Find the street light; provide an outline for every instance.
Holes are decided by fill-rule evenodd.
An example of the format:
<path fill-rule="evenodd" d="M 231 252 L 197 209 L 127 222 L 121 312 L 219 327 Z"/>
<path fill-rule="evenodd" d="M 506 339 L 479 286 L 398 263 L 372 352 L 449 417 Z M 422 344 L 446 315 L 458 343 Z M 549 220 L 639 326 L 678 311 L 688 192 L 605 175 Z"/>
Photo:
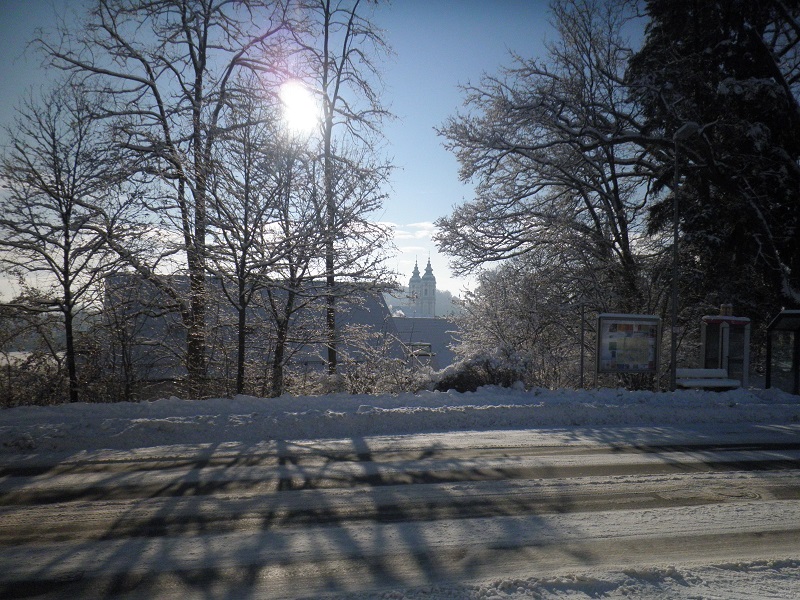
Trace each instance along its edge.
<path fill-rule="evenodd" d="M 679 228 L 679 144 L 701 131 L 700 125 L 692 120 L 682 125 L 673 135 L 674 149 L 674 162 L 673 209 L 673 241 L 672 274 L 671 323 L 671 355 L 670 378 L 670 388 L 673 392 L 676 388 L 677 342 L 678 325 L 677 320 L 679 265 L 678 250 Z"/>

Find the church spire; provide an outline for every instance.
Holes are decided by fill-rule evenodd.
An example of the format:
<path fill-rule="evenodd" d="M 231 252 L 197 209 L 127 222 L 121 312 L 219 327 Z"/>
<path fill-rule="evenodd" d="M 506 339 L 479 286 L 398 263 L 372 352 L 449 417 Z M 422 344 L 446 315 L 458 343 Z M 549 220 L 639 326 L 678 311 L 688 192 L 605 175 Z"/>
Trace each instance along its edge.
<path fill-rule="evenodd" d="M 422 279 L 427 280 L 432 280 L 435 284 L 435 276 L 433 275 L 432 268 L 430 260 L 428 257 L 428 261 L 426 266 L 424 276 L 423 274 Z"/>
<path fill-rule="evenodd" d="M 412 273 L 411 282 L 415 282 L 419 280 L 420 280 L 420 274 L 418 266 L 418 263 L 415 259 L 415 265 Z"/>
<path fill-rule="evenodd" d="M 418 261 L 415 260 L 415 265 L 409 283 L 409 293 L 414 311 L 414 316 L 419 317 L 435 317 L 435 308 L 436 280 L 433 273 L 429 256 L 425 270 L 424 275 L 420 276 Z"/>

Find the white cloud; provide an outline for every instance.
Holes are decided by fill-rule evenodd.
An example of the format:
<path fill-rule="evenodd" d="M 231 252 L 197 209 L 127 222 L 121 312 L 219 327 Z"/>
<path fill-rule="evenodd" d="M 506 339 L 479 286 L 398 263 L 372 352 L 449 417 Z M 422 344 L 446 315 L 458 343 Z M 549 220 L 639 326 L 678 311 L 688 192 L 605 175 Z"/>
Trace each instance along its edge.
<path fill-rule="evenodd" d="M 402 253 L 406 254 L 410 254 L 414 253 L 422 255 L 423 254 L 427 255 L 430 250 L 430 246 L 414 245 L 408 245 L 406 246 L 399 246 L 398 248 Z"/>
<path fill-rule="evenodd" d="M 395 240 L 427 240 L 430 242 L 435 230 L 433 223 L 427 222 L 420 222 L 403 225 L 399 225 L 395 227 Z"/>
<path fill-rule="evenodd" d="M 435 225 L 431 222 L 419 222 L 415 223 L 407 224 L 407 227 L 412 228 L 430 230 L 431 232 L 435 229 Z"/>
<path fill-rule="evenodd" d="M 449 270 L 448 257 L 440 252 L 431 238 L 436 228 L 432 222 L 425 221 L 406 224 L 393 224 L 395 244 L 397 248 L 397 253 L 391 266 L 398 274 L 398 282 L 405 285 L 410 277 L 415 263 L 423 270 L 429 259 L 437 282 L 437 289 L 446 290 L 457 295 L 466 287 L 471 288 L 475 286 L 469 279 L 453 277 Z"/>

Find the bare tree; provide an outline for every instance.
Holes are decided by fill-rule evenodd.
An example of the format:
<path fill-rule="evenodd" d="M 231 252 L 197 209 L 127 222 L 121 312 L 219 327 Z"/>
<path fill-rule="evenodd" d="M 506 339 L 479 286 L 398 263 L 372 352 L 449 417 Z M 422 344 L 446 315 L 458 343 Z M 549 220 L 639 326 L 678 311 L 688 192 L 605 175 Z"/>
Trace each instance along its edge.
<path fill-rule="evenodd" d="M 558 253 L 533 252 L 505 261 L 495 268 L 482 271 L 478 276 L 476 289 L 465 293 L 464 314 L 455 317 L 463 333 L 457 352 L 462 360 L 474 360 L 489 356 L 499 364 L 517 373 L 517 377 L 530 386 L 560 387 L 577 385 L 579 378 L 579 368 L 583 298 L 576 289 L 570 266 L 563 264 Z"/>
<path fill-rule="evenodd" d="M 389 112 L 381 105 L 377 85 L 381 79 L 375 57 L 387 52 L 387 47 L 377 27 L 363 15 L 369 2 L 365 0 L 302 0 L 301 4 L 309 16 L 306 28 L 295 30 L 295 38 L 306 60 L 299 67 L 298 75 L 302 80 L 312 81 L 321 101 L 322 113 L 321 131 L 324 191 L 324 227 L 326 232 L 325 263 L 327 294 L 326 320 L 328 333 L 327 358 L 329 373 L 335 373 L 337 361 L 336 299 L 341 293 L 337 288 L 337 238 L 341 239 L 337 211 L 342 202 L 341 196 L 337 196 L 336 181 L 342 169 L 352 166 L 338 154 L 342 149 L 357 147 L 374 148 L 382 120 L 390 116 Z M 379 168 L 376 172 L 385 173 L 385 169 Z"/>
<path fill-rule="evenodd" d="M 286 185 L 281 153 L 285 152 L 280 131 L 280 118 L 266 107 L 251 79 L 252 95 L 242 97 L 239 107 L 234 107 L 229 116 L 227 131 L 218 147 L 214 177 L 212 209 L 210 213 L 210 234 L 213 241 L 210 253 L 211 270 L 218 276 L 224 295 L 236 312 L 237 325 L 236 393 L 243 393 L 244 387 L 247 343 L 248 315 L 252 303 L 258 291 L 267 285 L 269 271 L 285 252 L 286 241 L 275 234 L 279 217 L 279 197 Z"/>
<path fill-rule="evenodd" d="M 61 403 L 69 392 L 69 381 L 64 371 L 63 332 L 64 326 L 59 314 L 54 312 L 31 312 L 23 300 L 33 296 L 23 290 L 13 304 L 0 304 L 0 365 L 2 372 L 0 379 L 0 406 L 7 407 L 32 404 L 50 404 Z"/>
<path fill-rule="evenodd" d="M 270 73 L 281 51 L 276 47 L 286 25 L 285 7 L 280 0 L 248 0 L 233 3 L 227 0 L 96 0 L 82 31 L 64 31 L 60 42 L 40 41 L 56 66 L 70 72 L 89 88 L 104 93 L 111 107 L 104 116 L 115 125 L 115 142 L 138 155 L 142 163 L 141 175 L 149 185 L 148 197 L 142 201 L 143 221 L 152 228 L 161 228 L 164 234 L 152 237 L 150 257 L 132 250 L 124 240 L 108 240 L 137 272 L 158 287 L 175 305 L 187 330 L 186 363 L 191 393 L 202 396 L 207 374 L 205 314 L 209 186 L 213 169 L 214 147 L 220 137 L 221 117 L 229 103 L 236 100 L 235 75 L 240 72 Z M 190 283 L 188 293 L 168 283 L 172 280 L 158 276 L 158 269 L 175 260 L 182 261 Z"/>
<path fill-rule="evenodd" d="M 544 61 L 514 57 L 515 66 L 497 77 L 485 76 L 480 86 L 466 86 L 468 111 L 449 120 L 440 131 L 460 162 L 463 180 L 477 180 L 476 199 L 456 208 L 451 216 L 439 220 L 435 239 L 440 249 L 454 257 L 453 264 L 461 273 L 531 252 L 562 253 L 561 263 L 574 269 L 575 281 L 595 282 L 601 273 L 609 289 L 616 290 L 618 308 L 625 310 L 641 309 L 647 304 L 645 279 L 648 250 L 645 237 L 647 186 L 641 171 L 646 165 L 642 149 L 634 142 L 642 136 L 623 78 L 631 50 L 619 33 L 635 15 L 626 9 L 626 1 L 560 0 L 552 4 L 554 24 L 559 36 Z"/>
<path fill-rule="evenodd" d="M 329 237 L 326 186 L 329 182 L 334 196 L 334 269 L 339 279 L 335 292 L 337 297 L 347 296 L 357 283 L 382 279 L 383 251 L 390 239 L 389 229 L 368 219 L 381 205 L 380 184 L 386 179 L 387 167 L 370 163 L 369 150 L 340 154 L 330 179 L 326 179 L 324 154 L 319 152 L 318 139 L 291 131 L 270 107 L 259 100 L 232 111 L 237 121 L 229 121 L 216 166 L 211 232 L 215 241 L 210 257 L 228 299 L 238 313 L 238 348 L 237 389 L 243 387 L 248 313 L 254 316 L 262 305 L 272 320 L 270 395 L 283 393 L 285 365 L 299 349 L 319 345 L 318 309 L 321 300 L 329 300 L 326 260 Z"/>
<path fill-rule="evenodd" d="M 98 300 L 99 282 L 107 270 L 114 267 L 115 258 L 97 227 L 112 224 L 124 214 L 128 201 L 118 188 L 125 175 L 118 155 L 114 152 L 95 117 L 97 108 L 82 88 L 67 85 L 45 95 L 39 104 L 29 99 L 19 110 L 14 125 L 8 132 L 12 144 L 4 153 L 1 166 L 5 192 L 0 200 L 0 260 L 4 269 L 35 285 L 38 291 L 21 297 L 15 304 L 29 312 L 58 312 L 62 316 L 70 401 L 75 402 L 80 398 L 75 339 L 75 323 L 85 306 Z"/>
<path fill-rule="evenodd" d="M 281 157 L 280 166 L 281 192 L 277 198 L 274 226 L 271 230 L 275 247 L 280 248 L 280 259 L 270 267 L 266 295 L 268 309 L 275 323 L 276 338 L 274 344 L 271 393 L 276 396 L 283 392 L 285 366 L 293 355 L 302 348 L 310 349 L 323 341 L 328 353 L 331 339 L 327 330 L 324 340 L 320 339 L 319 316 L 320 302 L 325 306 L 325 320 L 328 325 L 331 289 L 328 284 L 327 252 L 329 237 L 327 222 L 324 165 L 315 155 L 286 140 L 287 151 L 277 154 Z M 333 185 L 337 202 L 335 208 L 334 265 L 338 279 L 334 292 L 336 299 L 347 298 L 354 302 L 362 296 L 365 289 L 386 287 L 389 275 L 385 269 L 385 251 L 390 242 L 390 230 L 384 225 L 374 222 L 369 218 L 380 205 L 382 196 L 376 192 L 377 184 L 386 175 L 380 169 L 369 165 L 362 159 L 342 163 L 342 167 L 334 172 Z M 341 341 L 346 333 L 338 327 L 335 342 Z"/>
<path fill-rule="evenodd" d="M 317 341 L 304 325 L 308 320 L 301 317 L 303 311 L 313 310 L 313 306 L 321 293 L 315 282 L 324 274 L 320 267 L 320 260 L 324 247 L 324 228 L 320 228 L 320 203 L 316 175 L 316 161 L 291 139 L 284 138 L 284 151 L 279 154 L 280 162 L 275 165 L 283 183 L 277 200 L 275 228 L 271 233 L 281 245 L 281 259 L 272 266 L 269 275 L 270 285 L 266 291 L 266 307 L 275 324 L 275 339 L 273 344 L 270 395 L 279 396 L 284 390 L 285 368 L 290 358 L 301 345 Z"/>

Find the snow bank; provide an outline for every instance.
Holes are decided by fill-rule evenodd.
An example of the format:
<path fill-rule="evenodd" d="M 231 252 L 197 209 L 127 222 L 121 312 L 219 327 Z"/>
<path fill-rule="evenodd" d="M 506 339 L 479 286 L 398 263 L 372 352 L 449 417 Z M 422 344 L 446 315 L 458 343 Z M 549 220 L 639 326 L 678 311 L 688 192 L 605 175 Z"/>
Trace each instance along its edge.
<path fill-rule="evenodd" d="M 797 597 L 797 583 L 800 576 L 800 562 L 789 560 L 775 560 L 752 563 L 736 563 L 711 566 L 681 567 L 670 566 L 635 569 L 613 572 L 588 572 L 580 574 L 566 574 L 550 578 L 500 579 L 474 585 L 430 586 L 415 589 L 382 593 L 337 595 L 335 600 L 421 600 L 500 600 L 534 598 L 539 600 L 613 598 L 625 599 L 672 600 L 788 599 Z"/>
<path fill-rule="evenodd" d="M 447 432 L 515 429 L 680 426 L 688 425 L 785 424 L 800 423 L 800 398 L 777 390 L 742 389 L 721 393 L 688 390 L 669 393 L 607 389 L 584 391 L 535 389 L 528 391 L 486 386 L 473 393 L 438 392 L 392 395 L 337 395 L 268 399 L 240 396 L 230 399 L 188 400 L 172 398 L 140 403 L 78 404 L 47 407 L 19 407 L 0 411 L 0 453 L 54 452 L 99 449 L 124 449 L 177 444 L 217 444 L 226 442 L 255 443 L 273 440 L 320 439 Z"/>

